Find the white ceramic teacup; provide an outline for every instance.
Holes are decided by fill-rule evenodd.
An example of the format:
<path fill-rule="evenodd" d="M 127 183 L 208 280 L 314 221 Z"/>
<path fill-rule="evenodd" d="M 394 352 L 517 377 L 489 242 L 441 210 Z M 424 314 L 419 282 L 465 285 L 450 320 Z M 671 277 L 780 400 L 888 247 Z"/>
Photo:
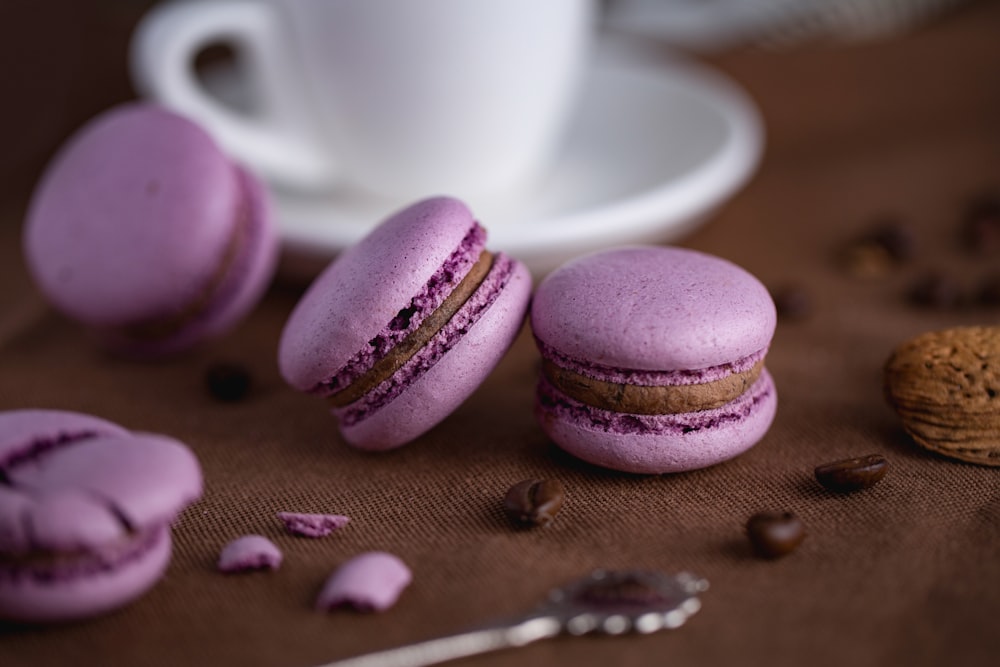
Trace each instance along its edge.
<path fill-rule="evenodd" d="M 201 122 L 231 154 L 259 170 L 272 182 L 301 189 L 323 189 L 340 182 L 399 199 L 445 192 L 463 197 L 510 192 L 540 176 L 555 151 L 586 65 L 596 11 L 595 0 L 211 0 L 160 5 L 144 18 L 133 37 L 131 59 L 134 82 L 142 93 Z M 207 45 L 229 43 L 240 56 L 256 96 L 256 107 L 250 117 L 224 105 L 204 87 L 194 72 L 194 59 Z"/>

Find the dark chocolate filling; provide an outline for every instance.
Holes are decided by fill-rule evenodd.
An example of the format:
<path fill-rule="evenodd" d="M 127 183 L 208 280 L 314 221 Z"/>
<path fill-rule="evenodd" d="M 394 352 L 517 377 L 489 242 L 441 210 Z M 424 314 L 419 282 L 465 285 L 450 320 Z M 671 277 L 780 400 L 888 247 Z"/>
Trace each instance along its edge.
<path fill-rule="evenodd" d="M 363 420 L 396 398 L 419 377 L 431 368 L 464 337 L 497 300 L 514 274 L 516 262 L 502 253 L 498 253 L 483 283 L 426 345 L 418 350 L 399 370 L 388 377 L 360 400 L 337 413 L 343 426 L 351 426 Z"/>
<path fill-rule="evenodd" d="M 419 327 L 396 345 L 367 371 L 342 390 L 327 398 L 334 407 L 344 407 L 360 399 L 398 371 L 443 328 L 479 288 L 491 270 L 493 263 L 493 254 L 483 251 L 474 265 L 441 305 L 422 321 Z"/>
<path fill-rule="evenodd" d="M 543 371 L 550 382 L 560 391 L 583 404 L 614 412 L 649 415 L 685 413 L 716 408 L 726 404 L 740 396 L 757 380 L 763 367 L 763 360 L 759 360 L 748 370 L 734 373 L 716 380 L 697 384 L 651 386 L 614 383 L 589 377 L 557 365 L 546 359 L 543 364 Z"/>
<path fill-rule="evenodd" d="M 333 375 L 311 389 L 311 393 L 327 396 L 344 390 L 420 326 L 425 318 L 440 306 L 447 294 L 453 291 L 480 257 L 484 249 L 486 233 L 481 225 L 474 223 L 460 243 L 415 296 L 389 321 L 384 329 L 377 334 Z"/>
<path fill-rule="evenodd" d="M 755 410 L 757 405 L 771 395 L 774 386 L 763 375 L 746 392 L 730 403 L 716 409 L 677 414 L 646 415 L 622 413 L 591 407 L 571 398 L 557 390 L 543 374 L 539 380 L 537 391 L 537 407 L 541 408 L 543 417 L 547 419 L 549 414 L 598 430 L 624 434 L 686 434 L 703 430 L 710 430 L 727 424 L 744 420 Z"/>

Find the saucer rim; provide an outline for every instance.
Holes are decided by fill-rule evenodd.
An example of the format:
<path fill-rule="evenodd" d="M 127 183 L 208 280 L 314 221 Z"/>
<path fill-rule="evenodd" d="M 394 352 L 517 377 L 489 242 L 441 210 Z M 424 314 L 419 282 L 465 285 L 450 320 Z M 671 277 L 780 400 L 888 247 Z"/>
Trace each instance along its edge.
<path fill-rule="evenodd" d="M 674 87 L 685 87 L 685 92 L 722 116 L 728 133 L 718 148 L 692 169 L 651 188 L 624 197 L 612 198 L 580 211 L 521 219 L 515 224 L 491 226 L 491 245 L 523 260 L 536 270 L 549 254 L 567 255 L 611 245 L 649 241 L 671 241 L 701 224 L 711 211 L 738 191 L 752 177 L 763 156 L 765 131 L 761 116 L 750 96 L 725 75 L 705 64 L 659 50 L 654 53 L 643 43 L 605 38 L 600 54 L 604 57 L 593 64 L 593 68 L 618 69 L 647 76 Z M 363 224 L 320 227 L 309 221 L 293 223 L 288 219 L 305 220 L 301 212 L 297 218 L 294 208 L 310 197 L 277 189 L 273 191 L 280 235 L 286 250 L 330 259 L 357 241 L 377 223 L 377 219 Z M 338 210 L 336 202 L 329 200 L 309 208 L 316 211 Z M 405 201 L 386 200 L 388 212 L 405 205 Z M 555 161 L 557 170 L 560 156 Z"/>

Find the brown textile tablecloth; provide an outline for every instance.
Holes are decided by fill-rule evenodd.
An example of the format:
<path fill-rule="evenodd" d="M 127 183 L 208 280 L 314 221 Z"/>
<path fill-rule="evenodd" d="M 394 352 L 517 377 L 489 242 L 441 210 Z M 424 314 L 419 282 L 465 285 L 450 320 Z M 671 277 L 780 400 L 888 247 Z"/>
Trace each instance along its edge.
<path fill-rule="evenodd" d="M 767 156 L 752 182 L 682 245 L 721 255 L 748 268 L 769 285 L 794 284 L 811 295 L 811 316 L 780 323 L 768 361 L 781 397 L 775 424 L 760 445 L 729 463 L 686 474 L 644 477 L 607 472 L 577 462 L 551 446 L 531 417 L 538 358 L 527 330 L 481 389 L 444 423 L 410 446 L 384 455 L 359 454 L 340 441 L 322 402 L 295 393 L 281 382 L 275 360 L 279 332 L 301 288 L 279 284 L 245 323 L 230 335 L 171 362 L 135 365 L 99 354 L 80 328 L 47 308 L 29 281 L 20 256 L 20 225 L 30 185 L 53 148 L 90 114 L 129 95 L 123 65 L 127 35 L 146 3 L 109 2 L 90 9 L 70 1 L 5 4 L 3 209 L 0 225 L 0 408 L 45 407 L 91 412 L 137 429 L 169 433 L 192 446 L 207 473 L 205 497 L 185 512 L 175 529 L 175 555 L 166 577 L 137 603 L 103 618 L 62 627 L 29 628 L 0 625 L 0 665 L 222 665 L 299 667 L 441 635 L 530 609 L 550 588 L 598 567 L 693 570 L 712 581 L 701 612 L 678 632 L 616 638 L 563 639 L 454 663 L 465 665 L 994 665 L 1000 648 L 1000 472 L 927 454 L 911 442 L 882 398 L 881 366 L 895 343 L 928 329 L 1000 320 L 998 309 L 925 310 L 912 307 L 900 295 L 922 270 L 939 268 L 970 289 L 1000 262 L 963 256 L 955 239 L 960 210 L 971 194 L 1000 185 L 1000 6 L 979 2 L 892 41 L 855 45 L 817 44 L 780 52 L 745 49 L 708 58 L 747 88 L 762 108 L 769 132 Z M 343 560 L 369 548 L 393 551 L 413 567 L 414 581 L 395 607 L 383 615 L 315 612 L 311 605 L 324 578 Z M 914 262 L 878 280 L 861 281 L 845 275 L 831 258 L 839 244 L 882 215 L 895 215 L 914 230 L 918 243 Z M 499 505 L 508 485 L 527 477 L 559 478 L 570 499 L 554 524 L 544 530 L 514 531 Z M 796 553 L 774 562 L 753 558 L 742 534 L 745 520 L 759 510 L 791 510 L 803 518 L 809 535 Z M 876 488 L 849 496 L 827 494 L 811 478 L 818 463 L 866 453 L 885 454 L 892 470 Z M 223 577 L 213 569 L 221 545 L 244 532 L 268 535 L 285 551 L 285 564 L 275 573 Z M 251 397 L 234 405 L 213 402 L 203 390 L 203 371 L 218 359 L 246 364 L 257 381 Z M 279 510 L 344 513 L 354 520 L 344 531 L 319 541 L 287 536 L 274 518 Z"/>

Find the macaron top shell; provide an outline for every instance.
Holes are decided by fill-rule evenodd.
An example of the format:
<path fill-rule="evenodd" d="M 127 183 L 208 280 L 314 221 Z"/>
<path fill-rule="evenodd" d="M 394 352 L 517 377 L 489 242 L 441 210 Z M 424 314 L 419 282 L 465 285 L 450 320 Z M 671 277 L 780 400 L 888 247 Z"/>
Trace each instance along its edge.
<path fill-rule="evenodd" d="M 36 190 L 29 209 L 25 234 L 25 250 L 30 268 L 43 291 L 63 312 L 95 326 L 113 326 L 159 317 L 194 301 L 210 280 L 232 240 L 242 198 L 237 170 L 205 131 L 191 121 L 155 105 L 138 103 L 117 107 L 93 119 L 64 146 L 45 173 Z"/>
<path fill-rule="evenodd" d="M 84 439 L 75 445 L 52 450 L 38 459 L 7 470 L 5 475 L 13 485 L 39 497 L 62 494 L 71 491 L 99 498 L 130 526 L 136 528 L 170 523 L 180 510 L 201 495 L 202 479 L 199 465 L 191 452 L 180 443 L 167 437 L 153 434 L 131 433 L 124 436 L 101 436 Z"/>
<path fill-rule="evenodd" d="M 761 352 L 769 346 L 776 324 L 775 306 L 767 290 L 753 275 L 729 261 L 692 250 L 669 247 L 632 247 L 603 251 L 573 260 L 548 276 L 537 288 L 531 308 L 531 328 L 541 344 L 577 361 L 609 368 L 660 371 L 702 369 L 729 363 Z"/>
<path fill-rule="evenodd" d="M 32 549 L 62 551 L 80 548 L 97 549 L 132 531 L 168 525 L 181 510 L 202 494 L 202 474 L 195 456 L 182 444 L 165 436 L 130 432 L 109 422 L 76 413 L 40 410 L 24 410 L 0 413 L 0 469 L 6 483 L 0 486 L 0 552 L 17 553 Z M 32 531 L 21 530 L 30 524 Z M 34 437 L 29 429 L 35 424 Z"/>
<path fill-rule="evenodd" d="M 129 432 L 118 424 L 90 415 L 66 411 L 42 409 L 24 409 L 0 412 L 0 472 L 18 460 L 33 454 L 40 448 L 55 447 L 73 440 L 102 435 L 125 435 Z"/>
<path fill-rule="evenodd" d="M 436 197 L 419 202 L 393 215 L 341 255 L 314 281 L 292 313 L 286 325 L 279 345 L 279 362 L 282 374 L 290 385 L 302 391 L 311 391 L 343 367 L 404 309 L 463 242 L 476 224 L 471 212 L 461 201 L 446 197 Z"/>

